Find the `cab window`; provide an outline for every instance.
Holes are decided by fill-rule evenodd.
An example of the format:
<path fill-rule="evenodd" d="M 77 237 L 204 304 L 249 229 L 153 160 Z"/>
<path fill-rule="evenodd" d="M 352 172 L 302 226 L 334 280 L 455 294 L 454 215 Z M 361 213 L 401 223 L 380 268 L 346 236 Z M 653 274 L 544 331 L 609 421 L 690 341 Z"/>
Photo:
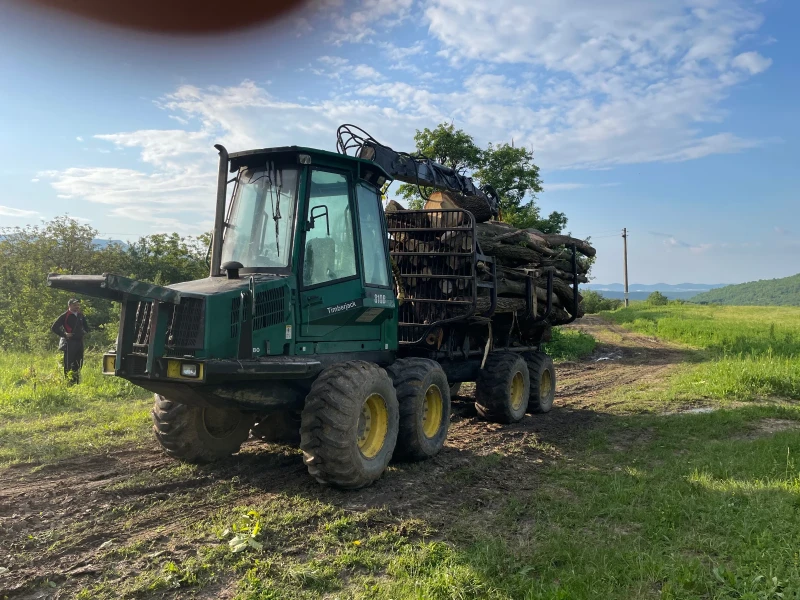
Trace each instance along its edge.
<path fill-rule="evenodd" d="M 304 255 L 303 283 L 307 287 L 352 277 L 357 275 L 352 211 L 349 200 L 347 176 L 337 173 L 315 170 L 311 172 Z"/>
<path fill-rule="evenodd" d="M 387 267 L 385 237 L 382 225 L 382 217 L 379 207 L 379 198 L 375 189 L 364 185 L 359 185 L 357 189 L 359 220 L 363 252 L 364 277 L 366 284 L 384 287 L 389 287 L 389 276 Z"/>

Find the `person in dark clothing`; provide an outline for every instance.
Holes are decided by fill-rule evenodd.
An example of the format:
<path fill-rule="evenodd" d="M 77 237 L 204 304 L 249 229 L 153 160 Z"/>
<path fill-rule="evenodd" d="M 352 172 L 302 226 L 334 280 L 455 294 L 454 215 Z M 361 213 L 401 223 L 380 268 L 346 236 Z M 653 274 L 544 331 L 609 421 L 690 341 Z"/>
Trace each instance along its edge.
<path fill-rule="evenodd" d="M 84 351 L 83 339 L 89 328 L 81 309 L 80 299 L 71 299 L 68 304 L 68 311 L 59 317 L 52 325 L 51 331 L 62 338 L 59 348 L 64 352 L 63 364 L 65 376 L 71 384 L 78 383 L 81 369 L 83 365 Z"/>

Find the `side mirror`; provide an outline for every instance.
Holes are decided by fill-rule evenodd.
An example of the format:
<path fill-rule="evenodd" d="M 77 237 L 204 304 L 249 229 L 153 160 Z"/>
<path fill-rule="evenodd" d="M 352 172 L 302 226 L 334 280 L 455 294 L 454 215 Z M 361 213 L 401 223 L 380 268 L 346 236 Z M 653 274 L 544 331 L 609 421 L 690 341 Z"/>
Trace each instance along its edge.
<path fill-rule="evenodd" d="M 325 205 L 319 205 L 312 208 L 310 212 L 310 220 L 308 226 L 309 230 L 314 228 L 316 220 L 324 216 L 326 220 L 326 234 L 330 237 L 330 232 L 328 212 L 328 207 Z M 317 213 L 317 208 L 319 210 Z"/>

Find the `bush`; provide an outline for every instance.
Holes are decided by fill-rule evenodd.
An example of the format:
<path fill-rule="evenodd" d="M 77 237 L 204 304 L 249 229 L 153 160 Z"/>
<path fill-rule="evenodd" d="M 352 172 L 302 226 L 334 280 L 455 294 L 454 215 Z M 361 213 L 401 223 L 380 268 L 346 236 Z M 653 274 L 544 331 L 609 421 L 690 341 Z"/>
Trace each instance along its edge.
<path fill-rule="evenodd" d="M 622 306 L 622 300 L 616 299 L 606 298 L 596 291 L 587 290 L 582 292 L 583 299 L 581 304 L 585 313 L 588 314 L 595 314 L 604 311 L 615 310 Z"/>
<path fill-rule="evenodd" d="M 650 294 L 646 300 L 646 303 L 652 306 L 665 306 L 669 304 L 669 299 L 659 291 L 655 291 Z"/>
<path fill-rule="evenodd" d="M 596 340 L 590 335 L 574 329 L 568 329 L 557 327 L 552 329 L 552 339 L 544 345 L 544 351 L 556 361 L 566 361 L 577 360 L 589 355 L 594 351 L 596 344 Z"/>

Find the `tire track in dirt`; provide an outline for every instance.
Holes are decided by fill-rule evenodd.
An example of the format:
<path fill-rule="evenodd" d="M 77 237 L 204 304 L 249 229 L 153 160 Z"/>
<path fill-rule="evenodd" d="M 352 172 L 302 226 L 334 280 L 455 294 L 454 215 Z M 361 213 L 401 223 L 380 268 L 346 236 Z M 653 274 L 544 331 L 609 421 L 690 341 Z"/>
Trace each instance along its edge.
<path fill-rule="evenodd" d="M 414 516 L 436 527 L 445 524 L 460 505 L 482 510 L 495 505 L 508 490 L 522 491 L 536 486 L 535 469 L 569 452 L 569 441 L 602 422 L 614 402 L 609 392 L 620 386 L 658 381 L 688 356 L 686 349 L 632 332 L 589 315 L 570 327 L 592 334 L 599 341 L 595 352 L 583 361 L 557 365 L 558 390 L 555 408 L 548 414 L 527 416 L 514 426 L 489 423 L 477 419 L 468 388 L 455 403 L 447 445 L 439 455 L 421 464 L 394 464 L 384 477 L 369 488 L 347 492 L 321 487 L 307 475 L 298 450 L 250 440 L 239 454 L 222 463 L 174 474 L 175 462 L 163 455 L 155 445 L 69 459 L 43 466 L 19 465 L 0 471 L 0 564 L 11 569 L 0 576 L 0 597 L 18 598 L 44 577 L 59 584 L 52 597 L 68 597 L 87 576 L 111 568 L 120 578 L 134 577 L 141 565 L 105 558 L 102 543 L 114 538 L 116 547 L 143 541 L 175 558 L 194 554 L 196 548 L 181 548 L 181 535 L 187 528 L 229 507 L 270 502 L 279 494 L 317 500 L 351 512 L 388 506 L 393 517 Z M 310 533 L 317 524 L 308 523 Z"/>
<path fill-rule="evenodd" d="M 560 364 L 556 370 L 559 378 L 557 398 L 565 405 L 573 407 L 592 406 L 596 408 L 609 408 L 617 403 L 612 400 L 598 403 L 598 397 L 607 396 L 611 390 L 629 385 L 655 383 L 664 379 L 675 367 L 689 359 L 691 352 L 684 347 L 630 331 L 594 315 L 587 315 L 570 327 L 593 336 L 598 342 L 593 354 L 581 362 Z"/>

